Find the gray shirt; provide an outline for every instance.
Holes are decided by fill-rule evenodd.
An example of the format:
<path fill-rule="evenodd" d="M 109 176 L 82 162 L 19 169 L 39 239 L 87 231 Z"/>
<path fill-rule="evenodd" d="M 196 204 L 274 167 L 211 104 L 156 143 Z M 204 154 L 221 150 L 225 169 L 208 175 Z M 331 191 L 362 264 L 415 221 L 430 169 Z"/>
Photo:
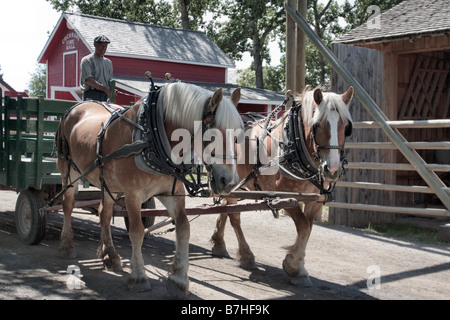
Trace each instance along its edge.
<path fill-rule="evenodd" d="M 93 53 L 84 57 L 81 62 L 81 70 L 80 87 L 83 92 L 90 90 L 90 86 L 85 83 L 86 78 L 92 78 L 104 86 L 109 87 L 109 83 L 112 79 L 113 71 L 112 61 L 107 58 L 102 58 L 98 57 L 95 53 Z"/>

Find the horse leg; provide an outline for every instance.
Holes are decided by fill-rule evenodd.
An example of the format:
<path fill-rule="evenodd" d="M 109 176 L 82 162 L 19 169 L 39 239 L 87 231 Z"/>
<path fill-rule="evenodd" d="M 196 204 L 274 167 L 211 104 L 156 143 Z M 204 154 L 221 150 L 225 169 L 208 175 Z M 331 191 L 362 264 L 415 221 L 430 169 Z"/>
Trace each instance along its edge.
<path fill-rule="evenodd" d="M 116 272 L 123 272 L 121 260 L 119 256 L 116 252 L 113 243 L 111 234 L 111 230 L 110 226 L 113 212 L 114 200 L 108 195 L 110 194 L 104 193 L 104 202 L 99 204 L 99 211 L 101 231 L 100 241 L 97 252 L 98 258 L 103 259 L 103 264 L 108 270 L 112 270 Z"/>
<path fill-rule="evenodd" d="M 217 218 L 216 222 L 216 226 L 213 234 L 210 240 L 213 246 L 212 249 L 212 255 L 215 256 L 222 257 L 226 257 L 226 258 L 230 257 L 228 252 L 226 248 L 226 244 L 224 240 L 224 235 L 226 223 L 228 218 L 228 214 L 220 214 Z"/>
<path fill-rule="evenodd" d="M 297 231 L 297 239 L 293 246 L 288 247 L 288 253 L 283 262 L 283 269 L 290 278 L 291 283 L 302 286 L 312 286 L 312 283 L 309 277 L 309 275 L 304 266 L 305 260 L 306 248 L 312 228 L 314 219 L 317 214 L 322 208 L 322 204 L 310 202 L 305 204 L 304 213 L 300 206 L 293 209 L 284 209 L 291 217 L 294 221 Z"/>
<path fill-rule="evenodd" d="M 170 215 L 175 220 L 176 236 L 175 254 L 173 259 L 173 263 L 169 266 L 169 273 L 167 287 L 170 294 L 174 297 L 178 299 L 186 298 L 189 292 L 188 268 L 189 266 L 189 249 L 190 229 L 190 225 L 185 212 L 185 201 L 184 197 L 159 197 L 160 200 L 167 209 Z M 179 194 L 185 190 L 181 190 L 174 193 Z M 183 185 L 178 183 L 177 186 L 185 187 Z"/>
<path fill-rule="evenodd" d="M 247 269 L 256 269 L 255 258 L 246 240 L 243 232 L 241 227 L 240 212 L 225 214 L 220 214 L 216 222 L 216 228 L 211 240 L 213 243 L 213 247 L 212 251 L 213 255 L 224 256 L 226 257 L 229 256 L 226 247 L 224 239 L 224 234 L 227 217 L 227 215 L 230 219 L 231 224 L 235 232 L 238 241 L 238 245 L 237 258 L 239 262 L 240 267 Z M 238 199 L 230 198 L 224 200 L 223 205 L 231 204 L 236 204 Z"/>
<path fill-rule="evenodd" d="M 128 283 L 128 288 L 133 291 L 147 291 L 151 289 L 150 283 L 144 268 L 144 262 L 142 254 L 142 247 L 144 236 L 144 228 L 141 217 L 141 203 L 140 199 L 134 199 L 133 194 L 125 195 L 125 201 L 128 214 L 129 224 L 129 235 L 132 245 L 131 274 Z"/>
<path fill-rule="evenodd" d="M 59 255 L 63 258 L 72 259 L 76 257 L 76 255 L 74 247 L 72 226 L 71 222 L 71 217 L 75 202 L 75 188 L 74 187 L 67 189 L 63 196 L 63 209 L 64 215 L 63 224 L 60 241 L 59 248 Z"/>
<path fill-rule="evenodd" d="M 236 212 L 238 213 L 233 213 L 229 214 L 230 221 L 233 228 L 235 232 L 237 238 L 238 244 L 237 258 L 239 262 L 239 266 L 245 269 L 256 269 L 255 258 L 246 240 L 243 232 L 241 226 L 241 218 L 240 220 L 241 212 Z"/>

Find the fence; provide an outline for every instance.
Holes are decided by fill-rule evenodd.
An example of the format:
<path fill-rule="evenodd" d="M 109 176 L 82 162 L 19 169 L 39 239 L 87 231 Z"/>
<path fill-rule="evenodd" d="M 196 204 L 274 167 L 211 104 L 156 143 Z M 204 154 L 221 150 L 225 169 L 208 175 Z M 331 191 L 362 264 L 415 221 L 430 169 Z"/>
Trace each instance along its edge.
<path fill-rule="evenodd" d="M 364 129 L 369 128 L 373 131 L 375 127 L 379 128 L 389 141 L 362 143 L 360 139 L 355 144 L 350 143 L 346 146 L 352 149 L 362 148 L 366 150 L 375 149 L 384 149 L 383 160 L 395 161 L 394 150 L 398 150 L 410 164 L 394 163 L 387 161 L 377 161 L 372 163 L 367 161 L 355 162 L 350 162 L 347 167 L 350 171 L 361 170 L 390 170 L 386 177 L 385 181 L 395 181 L 391 170 L 414 170 L 423 180 L 427 186 L 399 186 L 392 184 L 368 182 L 359 182 L 353 179 L 354 182 L 344 181 L 339 183 L 339 188 L 358 188 L 366 192 L 374 189 L 390 192 L 391 203 L 395 203 L 395 193 L 393 196 L 391 191 L 400 192 L 419 192 L 434 193 L 447 209 L 402 208 L 395 206 L 383 206 L 384 202 L 381 196 L 376 204 L 357 203 L 355 198 L 342 202 L 338 200 L 328 205 L 333 208 L 347 208 L 351 210 L 362 210 L 379 213 L 384 212 L 406 213 L 413 214 L 428 214 L 446 216 L 450 216 L 450 192 L 435 171 L 449 172 L 449 165 L 431 165 L 426 163 L 416 150 L 420 148 L 433 149 L 448 149 L 448 142 L 430 144 L 419 142 L 408 142 L 398 130 L 408 125 L 426 127 L 430 125 L 449 127 L 448 121 L 406 122 L 391 122 L 365 90 L 329 49 L 310 28 L 305 19 L 287 4 L 285 6 L 288 13 L 296 22 L 306 34 L 338 75 L 349 85 L 354 87 L 356 97 L 361 103 L 370 118 L 374 119 L 374 122 L 355 123 L 354 128 Z M 379 81 L 374 87 L 382 89 Z M 338 189 L 337 194 L 343 194 Z M 369 65 L 364 62 L 364 66 Z"/>

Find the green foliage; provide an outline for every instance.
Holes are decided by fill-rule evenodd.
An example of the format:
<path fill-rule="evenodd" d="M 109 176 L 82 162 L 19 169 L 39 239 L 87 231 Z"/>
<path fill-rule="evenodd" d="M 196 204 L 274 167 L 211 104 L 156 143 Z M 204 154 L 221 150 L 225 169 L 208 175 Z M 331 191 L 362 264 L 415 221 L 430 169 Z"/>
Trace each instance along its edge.
<path fill-rule="evenodd" d="M 119 0 L 46 0 L 53 5 L 53 8 L 59 11 L 71 11 L 98 16 L 152 24 L 157 24 L 165 26 L 179 26 L 179 22 L 177 22 L 176 15 L 173 14 L 174 10 L 173 6 L 170 1 L 164 0 L 129 0 L 125 1 Z"/>
<path fill-rule="evenodd" d="M 222 2 L 220 9 L 215 15 L 208 27 L 208 34 L 233 60 L 241 60 L 243 52 L 249 52 L 253 58 L 253 69 L 255 73 L 255 86 L 259 88 L 264 88 L 263 65 L 264 61 L 270 62 L 268 47 L 269 40 L 274 37 L 276 31 L 284 24 L 285 20 L 284 0 L 227 0 Z M 220 19 L 225 16 L 227 19 Z"/>
<path fill-rule="evenodd" d="M 45 97 L 46 95 L 46 67 L 43 65 L 38 65 L 36 68 L 35 72 L 32 74 L 28 84 L 29 94 L 32 97 Z"/>

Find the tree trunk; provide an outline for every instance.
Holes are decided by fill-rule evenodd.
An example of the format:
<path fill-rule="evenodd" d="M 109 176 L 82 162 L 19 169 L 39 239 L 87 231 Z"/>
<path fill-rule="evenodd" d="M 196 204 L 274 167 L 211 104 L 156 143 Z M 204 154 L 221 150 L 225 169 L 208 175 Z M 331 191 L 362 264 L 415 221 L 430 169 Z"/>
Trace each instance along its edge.
<path fill-rule="evenodd" d="M 181 15 L 182 27 L 184 29 L 190 30 L 189 14 L 188 11 L 189 0 L 180 0 L 181 11 Z"/>
<path fill-rule="evenodd" d="M 264 89 L 263 70 L 262 63 L 263 63 L 261 55 L 262 46 L 261 45 L 261 40 L 256 38 L 253 39 L 254 48 L 253 53 L 255 73 L 255 82 L 256 88 Z"/>

